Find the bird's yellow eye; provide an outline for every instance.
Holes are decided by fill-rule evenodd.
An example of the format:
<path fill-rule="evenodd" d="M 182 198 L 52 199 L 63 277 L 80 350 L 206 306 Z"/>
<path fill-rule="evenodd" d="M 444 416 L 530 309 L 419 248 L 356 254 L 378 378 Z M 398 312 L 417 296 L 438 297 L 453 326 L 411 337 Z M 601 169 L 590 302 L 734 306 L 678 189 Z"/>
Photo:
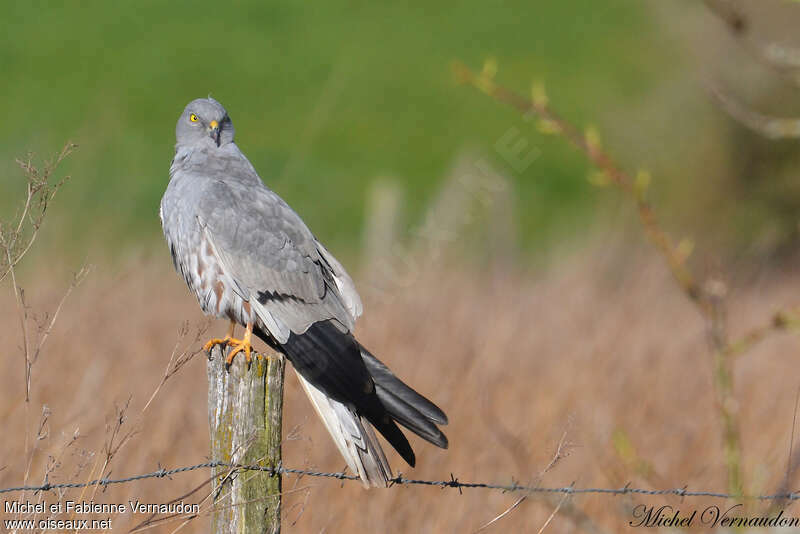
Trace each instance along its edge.
<path fill-rule="evenodd" d="M 192 114 L 191 113 L 190 118 L 189 116 L 191 122 L 197 122 L 199 120 L 197 116 L 198 115 Z"/>

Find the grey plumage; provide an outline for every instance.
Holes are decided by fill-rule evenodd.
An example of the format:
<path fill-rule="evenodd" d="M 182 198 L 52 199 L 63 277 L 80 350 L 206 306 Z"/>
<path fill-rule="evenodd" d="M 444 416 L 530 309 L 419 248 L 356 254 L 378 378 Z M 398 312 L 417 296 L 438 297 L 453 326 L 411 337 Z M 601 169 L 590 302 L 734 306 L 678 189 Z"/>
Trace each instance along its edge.
<path fill-rule="evenodd" d="M 176 128 L 176 152 L 170 168 L 170 181 L 161 202 L 160 217 L 175 266 L 207 314 L 252 327 L 254 333 L 290 360 L 312 402 L 349 466 L 367 485 L 384 486 L 391 477 L 391 469 L 370 425 L 374 426 L 412 467 L 415 461 L 413 451 L 395 421 L 439 447 L 447 448 L 447 439 L 437 426 L 448 423 L 442 410 L 410 388 L 356 341 L 351 332 L 363 306 L 351 279 L 333 255 L 318 241 L 299 216 L 279 196 L 265 186 L 253 167 L 234 142 L 233 124 L 222 105 L 210 98 L 192 101 L 180 116 Z"/>

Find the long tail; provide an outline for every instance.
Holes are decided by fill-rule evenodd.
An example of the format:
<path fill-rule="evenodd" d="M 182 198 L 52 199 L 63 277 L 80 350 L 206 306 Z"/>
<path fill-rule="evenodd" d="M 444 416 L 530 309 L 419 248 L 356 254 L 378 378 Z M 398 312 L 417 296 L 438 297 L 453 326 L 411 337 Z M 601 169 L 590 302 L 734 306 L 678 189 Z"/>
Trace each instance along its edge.
<path fill-rule="evenodd" d="M 386 410 L 394 420 L 424 439 L 443 449 L 448 448 L 448 441 L 446 437 L 436 425 L 446 425 L 448 421 L 446 414 L 437 406 L 395 376 L 390 369 L 367 350 L 359 344 L 362 358 L 375 384 L 377 395 Z"/>
<path fill-rule="evenodd" d="M 358 474 L 365 487 L 386 487 L 393 475 L 389 464 L 372 428 L 365 418 L 358 416 L 355 411 L 341 403 L 330 398 L 311 384 L 298 372 L 297 375 L 310 400 L 316 411 L 322 420 L 351 471 Z"/>
<path fill-rule="evenodd" d="M 292 335 L 286 343 L 277 346 L 256 330 L 257 335 L 285 354 L 292 363 L 306 392 L 351 470 L 359 475 L 366 486 L 386 486 L 393 474 L 372 428 L 374 426 L 412 467 L 415 463 L 415 457 L 409 443 L 395 422 L 441 448 L 448 448 L 447 437 L 435 426 L 447 424 L 447 417 L 439 408 L 400 380 L 381 362 L 355 340 L 351 334 L 342 331 L 329 321 L 314 323 L 303 335 Z"/>

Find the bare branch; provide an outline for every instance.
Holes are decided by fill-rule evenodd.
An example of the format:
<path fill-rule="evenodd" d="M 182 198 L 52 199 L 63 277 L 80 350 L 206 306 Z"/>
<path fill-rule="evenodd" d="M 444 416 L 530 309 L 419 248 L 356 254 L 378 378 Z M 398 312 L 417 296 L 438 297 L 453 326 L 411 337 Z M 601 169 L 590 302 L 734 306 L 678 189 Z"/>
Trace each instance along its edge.
<path fill-rule="evenodd" d="M 20 213 L 12 222 L 0 223 L 0 245 L 4 253 L 0 259 L 0 281 L 5 279 L 31 248 L 37 237 L 49 204 L 63 184 L 68 180 L 68 176 L 55 181 L 54 176 L 57 169 L 64 159 L 72 153 L 77 145 L 68 142 L 57 155 L 49 161 L 40 169 L 33 164 L 31 154 L 24 160 L 16 159 L 26 178 L 26 198 Z"/>
<path fill-rule="evenodd" d="M 729 342 L 727 332 L 725 302 L 728 288 L 720 278 L 711 278 L 701 285 L 686 264 L 687 254 L 681 242 L 676 244 L 660 225 L 646 196 L 650 178 L 648 174 L 641 172 L 634 177 L 617 165 L 612 157 L 601 146 L 599 134 L 591 128 L 581 131 L 550 108 L 547 96 L 541 86 L 534 85 L 529 99 L 494 82 L 496 67 L 489 62 L 479 74 L 458 62 L 453 68 L 459 81 L 472 86 L 499 102 L 508 105 L 520 112 L 525 120 L 539 119 L 539 128 L 545 132 L 560 136 L 581 152 L 599 172 L 594 178 L 595 185 L 609 185 L 614 187 L 634 203 L 643 229 L 648 239 L 662 255 L 680 288 L 706 320 L 714 366 L 717 405 L 723 424 L 724 453 L 728 469 L 729 491 L 734 494 L 742 492 L 740 436 L 733 392 L 733 373 L 728 352 Z"/>
<path fill-rule="evenodd" d="M 540 119 L 540 127 L 562 137 L 581 152 L 600 171 L 603 181 L 601 185 L 612 185 L 633 200 L 643 228 L 649 240 L 664 256 L 673 275 L 685 293 L 697 306 L 700 312 L 707 317 L 711 316 L 710 305 L 699 284 L 686 264 L 686 254 L 682 252 L 680 243 L 674 243 L 672 238 L 662 229 L 645 194 L 649 182 L 643 174 L 635 178 L 619 168 L 609 154 L 602 149 L 596 134 L 592 130 L 582 133 L 577 128 L 550 109 L 546 98 L 526 98 L 495 83 L 491 76 L 484 72 L 477 74 L 461 63 L 455 63 L 454 68 L 459 81 L 473 86 L 498 101 L 514 108 L 523 114 L 524 120 Z"/>

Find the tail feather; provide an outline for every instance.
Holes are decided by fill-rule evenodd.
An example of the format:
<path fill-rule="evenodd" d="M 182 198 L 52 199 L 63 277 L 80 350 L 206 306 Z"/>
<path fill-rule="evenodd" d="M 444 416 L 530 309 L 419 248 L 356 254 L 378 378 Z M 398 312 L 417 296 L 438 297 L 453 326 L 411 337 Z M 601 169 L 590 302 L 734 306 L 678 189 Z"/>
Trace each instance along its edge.
<path fill-rule="evenodd" d="M 435 426 L 447 424 L 447 418 L 442 410 L 396 377 L 391 370 L 360 345 L 350 333 L 341 329 L 334 321 L 319 321 L 302 334 L 291 334 L 286 342 L 278 343 L 257 324 L 254 330 L 255 334 L 274 348 L 284 353 L 292 363 L 306 392 L 351 470 L 359 475 L 366 486 L 386 486 L 392 475 L 388 462 L 374 432 L 373 427 L 388 441 L 410 466 L 415 466 L 415 454 L 397 422 L 424 439 L 442 448 L 448 448 L 447 437 Z"/>
<path fill-rule="evenodd" d="M 324 395 L 342 404 L 370 422 L 411 466 L 415 466 L 415 457 L 408 440 L 392 419 L 376 394 L 374 382 L 362 358 L 359 344 L 350 333 L 340 330 L 333 321 L 321 321 L 313 324 L 304 334 L 291 334 L 286 342 L 278 346 L 291 362 L 298 373 Z M 255 334 L 264 339 L 261 329 L 254 329 Z"/>
<path fill-rule="evenodd" d="M 392 418 L 405 427 L 424 439 L 441 448 L 448 448 L 448 441 L 446 437 L 436 425 L 423 415 L 416 409 L 401 398 L 385 388 L 381 384 L 376 384 L 376 392 L 378 397 L 385 408 Z"/>
<path fill-rule="evenodd" d="M 383 451 L 371 427 L 367 421 L 355 414 L 353 410 L 341 403 L 332 399 L 316 388 L 297 373 L 298 378 L 316 411 L 322 420 L 351 471 L 359 476 L 365 487 L 386 487 L 392 476 L 391 469 Z"/>
<path fill-rule="evenodd" d="M 391 414 L 382 403 L 379 398 L 375 394 L 375 403 L 367 405 L 362 408 L 364 411 L 363 415 L 380 433 L 392 446 L 411 467 L 415 467 L 415 455 L 412 448 L 406 437 L 397 425 Z"/>
<path fill-rule="evenodd" d="M 431 422 L 441 425 L 446 425 L 448 421 L 446 414 L 437 406 L 396 377 L 389 368 L 361 345 L 361 354 L 364 362 L 375 383 L 379 385 L 385 390 L 391 393 L 412 407 Z"/>

